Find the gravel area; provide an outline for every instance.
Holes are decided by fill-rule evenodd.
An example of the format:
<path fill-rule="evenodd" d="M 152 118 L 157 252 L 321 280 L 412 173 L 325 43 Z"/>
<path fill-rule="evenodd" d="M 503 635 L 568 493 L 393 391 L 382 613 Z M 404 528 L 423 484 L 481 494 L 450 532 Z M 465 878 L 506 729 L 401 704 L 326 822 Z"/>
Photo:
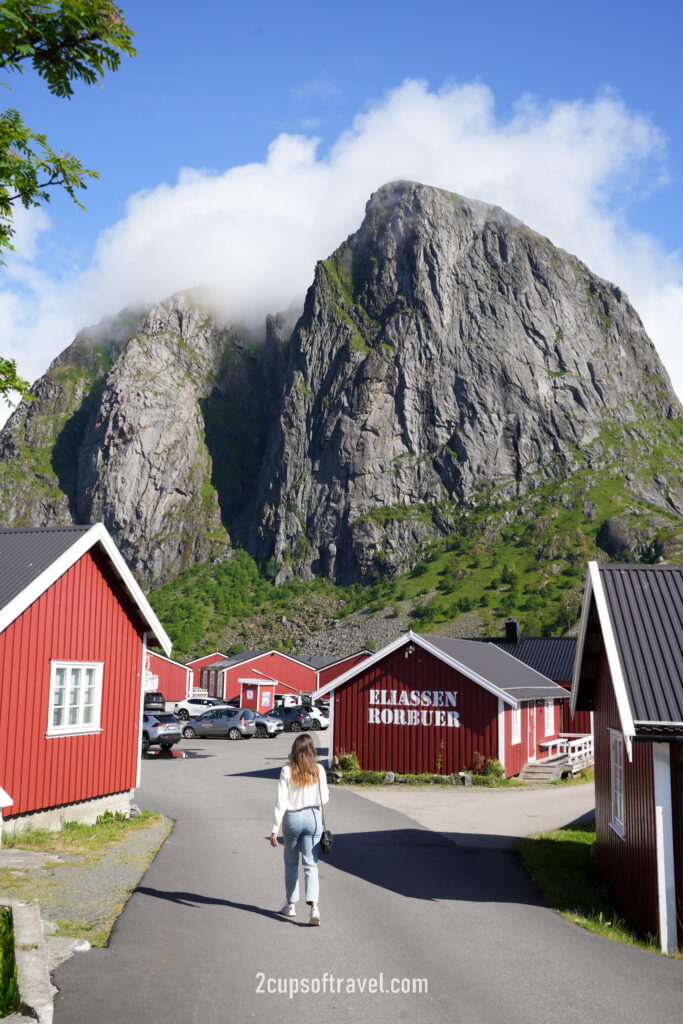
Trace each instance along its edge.
<path fill-rule="evenodd" d="M 163 818 L 130 833 L 123 840 L 111 844 L 96 854 L 61 854 L 37 857 L 32 851 L 0 850 L 0 901 L 5 897 L 39 901 L 42 919 L 64 924 L 71 933 L 81 933 L 88 939 L 98 930 L 111 924 L 148 867 L 173 825 L 168 819 Z"/>

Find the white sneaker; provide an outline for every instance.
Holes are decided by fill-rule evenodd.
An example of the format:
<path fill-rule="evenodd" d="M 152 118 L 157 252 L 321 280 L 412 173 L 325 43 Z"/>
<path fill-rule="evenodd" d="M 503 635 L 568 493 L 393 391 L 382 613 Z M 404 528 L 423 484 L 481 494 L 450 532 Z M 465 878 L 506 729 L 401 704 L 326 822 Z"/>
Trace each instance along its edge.
<path fill-rule="evenodd" d="M 288 902 L 286 902 L 282 908 L 278 913 L 286 917 L 290 917 L 291 918 L 295 917 L 296 911 L 295 905 Z"/>
<path fill-rule="evenodd" d="M 316 906 L 311 908 L 309 922 L 310 926 L 320 926 L 320 917 L 319 908 Z"/>

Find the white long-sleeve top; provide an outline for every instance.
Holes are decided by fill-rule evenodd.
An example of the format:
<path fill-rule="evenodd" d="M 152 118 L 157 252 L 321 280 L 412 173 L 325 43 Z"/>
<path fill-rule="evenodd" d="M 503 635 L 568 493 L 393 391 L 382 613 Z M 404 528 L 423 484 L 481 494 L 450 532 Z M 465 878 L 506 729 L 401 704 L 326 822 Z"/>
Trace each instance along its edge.
<path fill-rule="evenodd" d="M 291 780 L 291 768 L 289 764 L 285 764 L 281 770 L 278 788 L 277 798 L 274 810 L 274 821 L 271 833 L 278 833 L 284 814 L 288 810 L 297 810 L 313 806 L 320 807 L 320 799 L 322 795 L 322 803 L 327 803 L 329 799 L 329 792 L 326 773 L 318 763 L 320 791 L 317 783 L 300 786 L 294 785 Z"/>

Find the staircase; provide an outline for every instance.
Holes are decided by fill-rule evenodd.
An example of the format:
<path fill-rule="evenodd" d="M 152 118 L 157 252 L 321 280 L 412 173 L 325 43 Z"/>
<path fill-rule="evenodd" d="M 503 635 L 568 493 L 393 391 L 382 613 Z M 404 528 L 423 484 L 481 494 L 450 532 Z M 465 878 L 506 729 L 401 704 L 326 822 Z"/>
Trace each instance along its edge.
<path fill-rule="evenodd" d="M 570 770 L 566 753 L 552 757 L 526 763 L 519 775 L 519 780 L 524 782 L 539 783 L 546 783 L 560 778 Z"/>
<path fill-rule="evenodd" d="M 549 782 L 560 778 L 565 774 L 576 774 L 586 767 L 594 763 L 594 748 L 592 734 L 578 734 L 560 733 L 557 738 L 539 745 L 550 751 L 550 756 L 526 763 L 519 775 L 520 780 L 526 782 Z"/>

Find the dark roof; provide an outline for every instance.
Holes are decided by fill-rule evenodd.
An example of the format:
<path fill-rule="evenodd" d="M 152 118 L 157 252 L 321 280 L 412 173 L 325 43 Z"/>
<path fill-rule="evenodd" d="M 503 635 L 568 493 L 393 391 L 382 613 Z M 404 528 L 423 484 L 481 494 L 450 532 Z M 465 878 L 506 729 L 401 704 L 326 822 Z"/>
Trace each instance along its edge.
<path fill-rule="evenodd" d="M 76 542 L 79 537 L 90 530 L 91 526 L 65 526 L 10 529 L 0 529 L 0 608 L 4 607 L 33 582 Z"/>
<path fill-rule="evenodd" d="M 555 681 L 563 680 L 568 682 L 572 680 L 577 642 L 577 638 L 539 637 L 522 637 L 515 643 L 510 643 L 504 638 L 477 638 L 478 642 L 492 643 L 506 652 L 542 674 Z"/>
<path fill-rule="evenodd" d="M 602 565 L 599 570 L 634 723 L 683 723 L 683 567 L 670 565 Z"/>
<path fill-rule="evenodd" d="M 419 638 L 485 679 L 516 700 L 551 699 L 568 698 L 569 693 L 544 675 L 492 644 L 483 644 L 476 641 L 417 634 Z"/>
<path fill-rule="evenodd" d="M 269 652 L 265 648 L 240 653 L 226 658 L 222 660 L 203 667 L 204 668 L 213 670 L 218 669 L 230 668 L 258 657 Z"/>
<path fill-rule="evenodd" d="M 297 655 L 296 660 L 303 663 L 316 670 L 322 669 L 343 659 L 336 657 L 310 656 L 312 657 Z"/>
<path fill-rule="evenodd" d="M 366 647 L 346 655 L 322 656 L 318 656 L 304 657 L 297 654 L 296 660 L 304 663 L 319 671 L 323 669 L 364 654 L 370 654 Z"/>

